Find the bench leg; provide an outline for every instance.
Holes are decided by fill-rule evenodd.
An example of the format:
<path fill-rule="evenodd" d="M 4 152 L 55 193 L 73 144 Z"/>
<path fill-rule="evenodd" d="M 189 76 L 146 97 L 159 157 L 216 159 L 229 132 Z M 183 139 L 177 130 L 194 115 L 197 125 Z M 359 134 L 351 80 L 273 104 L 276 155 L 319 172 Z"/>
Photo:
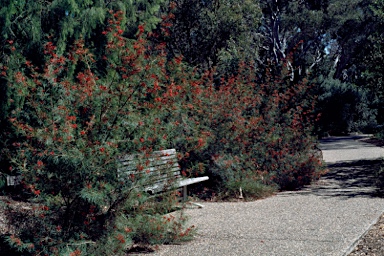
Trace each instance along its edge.
<path fill-rule="evenodd" d="M 187 190 L 187 186 L 183 186 L 183 203 L 186 203 L 188 199 Z M 189 203 L 195 205 L 199 208 L 203 208 L 203 205 L 199 204 L 200 203 L 191 202 Z"/>
<path fill-rule="evenodd" d="M 187 191 L 187 186 L 183 186 L 183 202 L 186 202 L 188 198 Z"/>

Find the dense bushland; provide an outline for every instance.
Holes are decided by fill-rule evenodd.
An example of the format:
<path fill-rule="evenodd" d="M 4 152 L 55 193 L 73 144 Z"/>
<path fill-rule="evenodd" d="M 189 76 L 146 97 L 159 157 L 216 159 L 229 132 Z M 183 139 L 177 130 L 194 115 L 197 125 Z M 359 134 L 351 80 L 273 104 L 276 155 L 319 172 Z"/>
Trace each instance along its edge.
<path fill-rule="evenodd" d="M 323 136 L 327 134 L 334 135 L 344 135 L 353 132 L 365 132 L 370 133 L 374 132 L 377 125 L 376 117 L 377 115 L 377 110 L 371 108 L 367 89 L 361 88 L 354 84 L 344 82 L 344 83 L 332 78 L 326 78 L 320 84 L 318 92 L 319 94 L 317 108 L 320 113 L 321 111 L 321 116 L 316 124 L 319 136 Z"/>
<path fill-rule="evenodd" d="M 9 120 L 18 138 L 2 152 L 12 161 L 8 172 L 23 175 L 22 184 L 31 202 L 36 204 L 22 219 L 14 218 L 20 233 L 9 236 L 9 242 L 14 246 L 31 254 L 70 255 L 106 254 L 110 252 L 121 254 L 134 243 L 165 243 L 189 238 L 192 229 L 184 226 L 185 217 L 163 217 L 175 204 L 175 193 L 162 196 L 161 203 L 155 202 L 139 189 L 141 180 L 132 176 L 122 183 L 117 176 L 118 163 L 116 159 L 120 154 L 140 152 L 145 155 L 155 150 L 176 147 L 179 153 L 184 175 L 197 176 L 205 173 L 212 177 L 214 188 L 229 195 L 235 195 L 241 186 L 246 196 L 259 197 L 276 189 L 294 189 L 307 184 L 320 174 L 320 162 L 314 150 L 314 141 L 311 136 L 315 100 L 310 92 L 311 87 L 305 80 L 295 83 L 291 81 L 291 68 L 284 59 L 280 66 L 271 66 L 268 70 L 276 70 L 273 75 L 267 72 L 266 79 L 260 80 L 253 62 L 242 62 L 233 76 L 219 79 L 214 70 L 193 70 L 184 63 L 181 55 L 168 59 L 166 43 L 148 43 L 143 26 L 139 26 L 136 40 L 123 37 L 122 12 L 111 12 L 107 28 L 102 32 L 107 42 L 101 62 L 96 63 L 95 57 L 82 40 L 78 40 L 67 53 L 61 55 L 51 41 L 44 45 L 45 60 L 41 69 L 23 58 L 11 41 L 7 42 L 10 58 L 8 66 L 2 65 L 2 75 L 8 82 Z M 163 23 L 164 32 L 170 24 Z M 144 172 L 146 166 L 137 166 Z M 158 37 L 151 32 L 150 37 Z"/>

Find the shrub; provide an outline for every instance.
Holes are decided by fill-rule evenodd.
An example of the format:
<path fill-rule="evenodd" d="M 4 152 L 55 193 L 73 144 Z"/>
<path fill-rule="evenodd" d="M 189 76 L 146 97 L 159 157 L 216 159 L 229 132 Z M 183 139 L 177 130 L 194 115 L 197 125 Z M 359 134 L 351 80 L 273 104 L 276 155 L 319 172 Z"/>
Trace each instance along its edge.
<path fill-rule="evenodd" d="M 291 81 L 287 71 L 282 71 L 281 75 L 276 77 L 269 75 L 265 82 L 261 82 L 256 76 L 256 71 L 253 66 L 248 63 L 243 63 L 239 68 L 236 75 L 228 79 L 222 79 L 221 84 L 217 86 L 213 82 L 212 73 L 207 73 L 202 79 L 201 84 L 205 84 L 195 96 L 193 105 L 196 110 L 193 116 L 200 126 L 205 128 L 204 147 L 200 149 L 199 158 L 205 161 L 211 176 L 217 177 L 220 182 L 222 188 L 234 191 L 234 186 L 243 186 L 243 192 L 251 194 L 259 194 L 264 184 L 267 191 L 271 192 L 271 188 L 277 185 L 279 189 L 295 189 L 310 183 L 310 181 L 317 178 L 321 172 L 321 160 L 314 155 L 315 140 L 312 136 L 315 98 L 311 96 L 311 88 L 305 80 L 296 84 Z M 252 192 L 256 188 L 256 192 Z"/>
<path fill-rule="evenodd" d="M 175 124 L 166 120 L 173 110 L 171 88 L 165 67 L 167 61 L 162 44 L 153 49 L 149 47 L 143 34 L 144 28 L 140 25 L 136 41 L 122 37 L 124 30 L 120 27 L 123 17 L 121 12 L 112 13 L 108 21 L 109 25 L 104 32 L 107 42 L 101 70 L 96 68 L 93 54 L 84 45 L 82 40 L 77 41 L 66 55 L 59 55 L 54 45 L 49 42 L 45 45 L 45 65 L 41 69 L 24 60 L 14 48 L 7 77 L 10 91 L 10 121 L 14 127 L 19 139 L 9 148 L 7 153 L 12 161 L 13 170 L 22 175 L 24 188 L 35 205 L 22 220 L 25 226 L 16 219 L 14 225 L 19 225 L 19 232 L 9 237 L 9 243 L 21 250 L 37 254 L 60 255 L 84 255 L 94 252 L 121 254 L 134 242 L 139 242 L 145 232 L 143 222 L 154 237 L 167 237 L 167 242 L 187 234 L 183 228 L 184 217 L 165 223 L 159 212 L 154 211 L 147 195 L 140 190 L 140 180 L 130 179 L 122 182 L 116 177 L 119 164 L 116 160 L 120 154 L 141 152 L 145 154 L 170 145 L 169 136 L 175 128 Z M 145 242 L 156 243 L 165 240 L 145 238 Z M 162 201 L 174 203 L 172 193 Z"/>

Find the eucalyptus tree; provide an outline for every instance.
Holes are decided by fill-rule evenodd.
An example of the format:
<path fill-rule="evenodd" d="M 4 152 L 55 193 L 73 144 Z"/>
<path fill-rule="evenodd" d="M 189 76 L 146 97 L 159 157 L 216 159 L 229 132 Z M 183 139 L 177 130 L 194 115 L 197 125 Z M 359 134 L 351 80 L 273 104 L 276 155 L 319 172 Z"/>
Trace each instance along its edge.
<path fill-rule="evenodd" d="M 260 0 L 263 15 L 262 22 L 259 32 L 262 36 L 262 51 L 259 55 L 259 64 L 279 63 L 281 59 L 289 58 L 286 63 L 291 71 L 291 80 L 297 81 L 304 77 L 310 78 L 310 83 L 317 85 L 314 93 L 318 95 L 320 100 L 318 107 L 319 112 L 328 111 L 336 106 L 342 105 L 331 118 L 328 114 L 324 114 L 320 126 L 329 127 L 331 120 L 343 122 L 334 125 L 337 129 L 346 131 L 363 127 L 375 123 L 376 107 L 373 103 L 377 91 L 370 89 L 364 79 L 369 63 L 369 59 L 378 61 L 378 44 L 374 43 L 375 34 L 380 34 L 382 30 L 372 6 L 374 2 L 379 6 L 383 1 L 363 0 L 341 1 L 342 0 L 292 1 L 279 0 L 273 1 Z"/>
<path fill-rule="evenodd" d="M 299 80 L 308 73 L 318 67 L 324 61 L 325 55 L 325 43 L 324 36 L 326 32 L 324 25 L 325 9 L 327 5 L 327 1 L 288 1 L 284 0 L 272 1 L 261 0 L 260 5 L 263 13 L 262 24 L 259 30 L 260 35 L 262 35 L 262 51 L 261 58 L 258 59 L 259 63 L 280 63 L 282 59 L 286 59 L 289 56 L 287 63 L 288 67 L 291 71 L 291 80 Z"/>
<path fill-rule="evenodd" d="M 376 103 L 375 105 L 376 92 L 368 87 L 364 77 L 367 67 L 364 61 L 372 51 L 372 36 L 378 28 L 377 18 L 371 8 L 372 0 L 353 0 L 348 2 L 337 0 L 329 0 L 324 12 L 325 13 L 323 25 L 325 29 L 324 39 L 326 43 L 325 47 L 326 53 L 326 60 L 321 68 L 324 71 L 317 77 L 316 82 L 318 86 L 319 103 L 318 108 L 322 115 L 319 129 L 325 131 L 336 133 L 338 134 L 353 131 L 368 131 L 367 129 L 376 125 L 378 115 Z"/>
<path fill-rule="evenodd" d="M 384 124 L 384 83 L 383 79 L 384 71 L 384 10 L 384 1 L 380 0 L 375 0 L 370 6 L 374 14 L 374 18 L 375 24 L 374 29 L 367 38 L 367 42 L 365 46 L 366 50 L 364 56 L 362 56 L 360 65 L 363 70 L 359 77 L 359 83 L 369 90 L 370 94 L 370 100 L 374 108 L 378 110 L 377 119 L 378 124 Z M 382 128 L 381 133 L 384 133 Z"/>
<path fill-rule="evenodd" d="M 335 44 L 336 50 L 334 58 L 334 65 L 335 69 L 334 78 L 344 81 L 355 82 L 360 74 L 365 68 L 361 61 L 372 49 L 370 39 L 371 36 L 377 31 L 378 27 L 377 19 L 371 7 L 373 0 L 352 0 L 347 2 L 336 0 L 331 0 L 327 9 L 327 13 L 326 24 L 328 28 L 327 34 Z"/>
<path fill-rule="evenodd" d="M 223 70 L 230 69 L 235 66 L 239 59 L 248 58 L 251 54 L 258 55 L 257 33 L 255 33 L 259 26 L 261 15 L 261 11 L 257 1 L 247 0 L 236 1 L 234 0 L 175 0 L 173 12 L 174 18 L 169 39 L 170 54 L 175 55 L 184 55 L 184 60 L 194 66 L 198 66 L 202 68 L 210 68 L 220 66 Z"/>

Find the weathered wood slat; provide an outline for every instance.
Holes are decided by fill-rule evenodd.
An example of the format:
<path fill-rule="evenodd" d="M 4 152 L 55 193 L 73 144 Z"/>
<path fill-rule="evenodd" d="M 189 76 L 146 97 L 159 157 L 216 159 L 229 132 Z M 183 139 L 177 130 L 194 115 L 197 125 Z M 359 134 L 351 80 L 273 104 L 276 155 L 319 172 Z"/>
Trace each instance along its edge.
<path fill-rule="evenodd" d="M 183 187 L 184 200 L 186 200 L 187 192 L 186 188 L 189 185 L 208 180 L 209 176 L 194 178 L 185 178 L 180 175 L 180 167 L 178 163 L 177 155 L 175 149 L 167 149 L 169 150 L 156 151 L 151 154 L 146 156 L 137 154 L 128 155 L 124 155 L 118 158 L 120 162 L 121 166 L 118 171 L 119 179 L 123 180 L 126 179 L 131 179 L 131 181 L 135 181 L 135 179 L 139 179 L 143 182 L 144 190 L 152 194 L 158 193 L 173 188 L 178 188 Z"/>
<path fill-rule="evenodd" d="M 156 159 L 159 157 L 163 159 L 171 158 L 176 157 L 176 150 L 174 149 L 167 149 L 169 150 L 156 151 L 152 152 L 149 156 L 146 157 L 145 155 L 141 154 L 129 154 L 123 155 L 119 157 L 119 161 L 123 162 L 126 161 L 132 161 L 136 159 L 143 159 L 147 160 Z"/>
<path fill-rule="evenodd" d="M 119 169 L 119 170 L 123 171 L 138 170 L 136 169 L 141 168 L 144 170 L 151 170 L 155 169 L 158 170 L 165 169 L 169 168 L 178 167 L 178 163 L 177 162 L 173 162 L 173 163 L 157 165 L 145 165 L 144 163 L 140 164 L 141 163 L 128 164 L 122 165 Z"/>
<path fill-rule="evenodd" d="M 120 173 L 121 180 L 124 180 L 124 176 L 126 180 L 127 176 L 129 178 L 133 181 L 140 179 L 150 182 L 154 183 L 159 182 L 165 182 L 168 180 L 176 180 L 181 178 L 178 172 L 172 172 L 163 174 L 161 173 L 144 173 L 140 172 L 140 173 L 131 172 L 129 173 Z"/>
<path fill-rule="evenodd" d="M 129 167 L 131 166 L 136 167 L 139 165 L 144 166 L 142 167 L 158 166 L 167 165 L 172 165 L 176 163 L 177 163 L 177 159 L 173 159 L 169 160 L 159 160 L 155 162 L 156 161 L 137 161 L 125 162 L 121 162 L 122 166 Z"/>

